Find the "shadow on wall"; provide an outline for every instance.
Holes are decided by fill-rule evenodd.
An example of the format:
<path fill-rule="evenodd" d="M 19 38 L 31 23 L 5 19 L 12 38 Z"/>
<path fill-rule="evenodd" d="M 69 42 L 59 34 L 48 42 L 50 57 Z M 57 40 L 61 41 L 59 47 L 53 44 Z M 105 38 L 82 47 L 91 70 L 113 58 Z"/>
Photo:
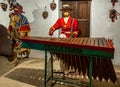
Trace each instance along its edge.
<path fill-rule="evenodd" d="M 12 51 L 10 41 L 7 36 L 7 28 L 4 26 L 0 24 L 0 55 L 3 56 L 11 56 L 12 55 Z"/>

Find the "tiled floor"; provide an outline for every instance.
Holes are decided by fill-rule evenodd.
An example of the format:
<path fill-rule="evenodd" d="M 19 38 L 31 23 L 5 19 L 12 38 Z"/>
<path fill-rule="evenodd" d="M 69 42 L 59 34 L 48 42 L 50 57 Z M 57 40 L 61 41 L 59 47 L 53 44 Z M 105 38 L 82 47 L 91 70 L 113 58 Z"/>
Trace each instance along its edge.
<path fill-rule="evenodd" d="M 10 64 L 10 62 L 4 57 L 0 57 L 0 87 L 44 87 L 44 59 L 36 58 L 31 58 L 27 60 L 23 61 L 22 62 L 17 65 L 19 66 L 14 66 L 14 64 Z M 99 80 L 93 80 L 93 87 L 120 87 L 120 68 L 119 66 L 115 66 L 114 65 L 117 76 L 118 79 L 114 85 L 113 83 L 109 81 L 109 82 L 104 81 L 100 82 Z M 83 87 L 81 86 L 74 85 L 63 83 L 58 82 L 55 84 L 50 84 L 53 82 L 49 81 L 47 84 L 47 87 Z M 75 78 L 76 76 L 77 80 L 74 80 L 74 81 L 79 82 L 77 81 L 81 81 L 88 84 L 89 82 L 89 80 L 78 75 L 77 76 L 71 75 L 69 75 L 67 79 L 72 78 L 72 79 L 69 80 L 72 80 L 72 82 L 74 77 Z M 59 65 L 58 61 L 55 61 L 54 64 L 54 68 L 55 70 L 59 70 Z M 63 74 L 55 74 L 56 77 L 59 77 Z M 48 63 L 48 68 L 50 65 L 50 63 Z M 49 73 L 49 68 L 48 71 Z"/>

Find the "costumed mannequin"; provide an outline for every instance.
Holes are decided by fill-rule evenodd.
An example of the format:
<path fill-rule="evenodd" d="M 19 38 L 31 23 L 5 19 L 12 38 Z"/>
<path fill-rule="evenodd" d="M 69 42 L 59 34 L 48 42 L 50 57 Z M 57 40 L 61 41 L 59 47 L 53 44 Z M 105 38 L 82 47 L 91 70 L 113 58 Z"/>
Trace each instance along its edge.
<path fill-rule="evenodd" d="M 70 14 L 72 10 L 72 8 L 70 8 L 70 5 L 67 4 L 63 5 L 63 8 L 59 10 L 63 12 L 63 17 L 62 18 L 58 18 L 58 19 L 54 25 L 50 28 L 49 33 L 50 36 L 53 35 L 54 31 L 58 29 L 61 29 L 60 36 L 61 37 L 69 38 L 70 37 L 77 37 L 79 31 L 78 27 L 78 23 L 76 19 L 71 17 Z"/>
<path fill-rule="evenodd" d="M 20 38 L 22 38 L 28 36 L 29 36 L 30 31 L 30 27 L 29 23 L 27 19 L 23 14 L 22 16 L 23 11 L 18 11 L 22 8 L 13 8 L 15 9 L 14 14 L 12 11 L 9 15 L 10 19 L 10 23 L 8 29 L 9 37 L 11 40 L 11 41 L 13 52 L 14 61 L 18 60 L 17 59 L 17 56 L 18 48 L 20 48 L 22 43 L 21 44 Z M 26 49 L 26 57 L 28 58 L 30 53 L 30 49 Z"/>
<path fill-rule="evenodd" d="M 26 13 L 23 11 L 23 7 L 17 2 L 15 1 L 17 0 L 8 0 L 9 6 L 10 4 L 9 10 L 12 11 L 9 15 L 10 21 L 10 23 L 8 29 L 9 38 L 11 39 L 11 43 L 13 52 L 13 56 L 14 60 L 13 63 L 16 62 L 17 58 L 17 54 L 21 54 L 20 55 L 24 54 L 26 58 L 29 58 L 30 50 L 31 49 L 27 49 L 21 48 L 22 42 L 21 43 L 20 38 L 26 37 L 29 36 L 30 31 L 30 27 L 29 23 L 27 19 L 22 13 Z"/>
<path fill-rule="evenodd" d="M 63 17 L 62 18 L 58 18 L 58 19 L 54 25 L 49 29 L 49 35 L 52 36 L 55 31 L 56 30 L 61 29 L 60 32 L 61 30 L 60 35 L 60 37 L 63 38 L 76 38 L 78 35 L 79 31 L 78 27 L 78 23 L 76 19 L 71 17 L 70 14 L 72 10 L 73 9 L 69 6 L 71 5 L 66 4 L 64 5 L 63 5 L 62 9 L 59 10 L 63 12 Z M 64 63 L 64 62 L 61 58 L 60 60 L 60 65 L 61 69 L 64 73 L 65 74 L 69 73 L 68 68 Z M 65 57 L 64 53 L 63 55 L 62 53 L 63 56 L 61 57 Z"/>

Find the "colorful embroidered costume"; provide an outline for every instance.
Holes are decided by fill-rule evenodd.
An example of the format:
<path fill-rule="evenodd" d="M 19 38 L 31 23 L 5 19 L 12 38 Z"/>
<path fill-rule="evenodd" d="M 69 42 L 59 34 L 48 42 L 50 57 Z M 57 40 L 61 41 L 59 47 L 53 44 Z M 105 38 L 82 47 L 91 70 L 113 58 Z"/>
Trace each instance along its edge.
<path fill-rule="evenodd" d="M 78 37 L 75 35 L 77 35 L 79 31 L 78 27 L 78 23 L 77 20 L 71 17 L 70 16 L 67 22 L 68 23 L 65 23 L 64 18 L 59 18 L 56 22 L 52 27 L 53 30 L 57 30 L 57 29 L 61 28 L 61 34 L 65 34 L 68 39 L 70 36 L 71 35 L 73 35 L 73 37 Z"/>
<path fill-rule="evenodd" d="M 20 14 L 21 15 L 15 15 L 14 13 L 10 13 L 9 18 L 10 16 L 10 23 L 8 28 L 9 38 L 10 38 L 12 42 L 11 45 L 12 43 L 12 48 L 17 47 L 19 46 L 20 38 L 23 37 L 28 36 L 28 34 L 30 31 L 30 27 L 29 23 L 27 19 L 24 15 Z"/>
<path fill-rule="evenodd" d="M 21 14 L 24 13 L 23 8 L 20 4 L 15 1 L 17 0 L 8 0 L 8 2 L 10 6 L 9 10 L 12 11 L 9 15 L 10 21 L 8 29 L 8 36 L 11 41 L 11 45 L 13 53 L 13 59 L 14 57 L 13 63 L 17 61 L 18 54 L 19 55 L 24 55 L 24 57 L 29 58 L 30 50 L 30 49 L 21 48 L 22 45 L 22 41 L 19 39 L 26 37 L 28 37 L 31 29 L 30 28 L 29 22 L 28 22 L 27 18 L 23 15 Z"/>
<path fill-rule="evenodd" d="M 29 23 L 27 19 L 24 15 L 20 14 L 20 16 L 19 14 L 20 18 L 18 22 L 16 24 L 17 29 L 18 27 L 18 32 L 29 32 L 30 31 L 30 27 Z"/>

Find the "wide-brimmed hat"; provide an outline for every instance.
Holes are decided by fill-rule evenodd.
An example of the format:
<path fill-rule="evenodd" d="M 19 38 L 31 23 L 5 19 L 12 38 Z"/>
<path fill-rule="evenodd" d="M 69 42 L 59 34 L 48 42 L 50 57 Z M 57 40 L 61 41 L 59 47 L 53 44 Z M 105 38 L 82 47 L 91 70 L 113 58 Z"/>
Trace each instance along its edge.
<path fill-rule="evenodd" d="M 63 8 L 59 10 L 61 11 L 65 11 L 66 10 L 72 11 L 73 10 L 70 6 L 69 4 L 65 4 L 61 7 Z"/>

